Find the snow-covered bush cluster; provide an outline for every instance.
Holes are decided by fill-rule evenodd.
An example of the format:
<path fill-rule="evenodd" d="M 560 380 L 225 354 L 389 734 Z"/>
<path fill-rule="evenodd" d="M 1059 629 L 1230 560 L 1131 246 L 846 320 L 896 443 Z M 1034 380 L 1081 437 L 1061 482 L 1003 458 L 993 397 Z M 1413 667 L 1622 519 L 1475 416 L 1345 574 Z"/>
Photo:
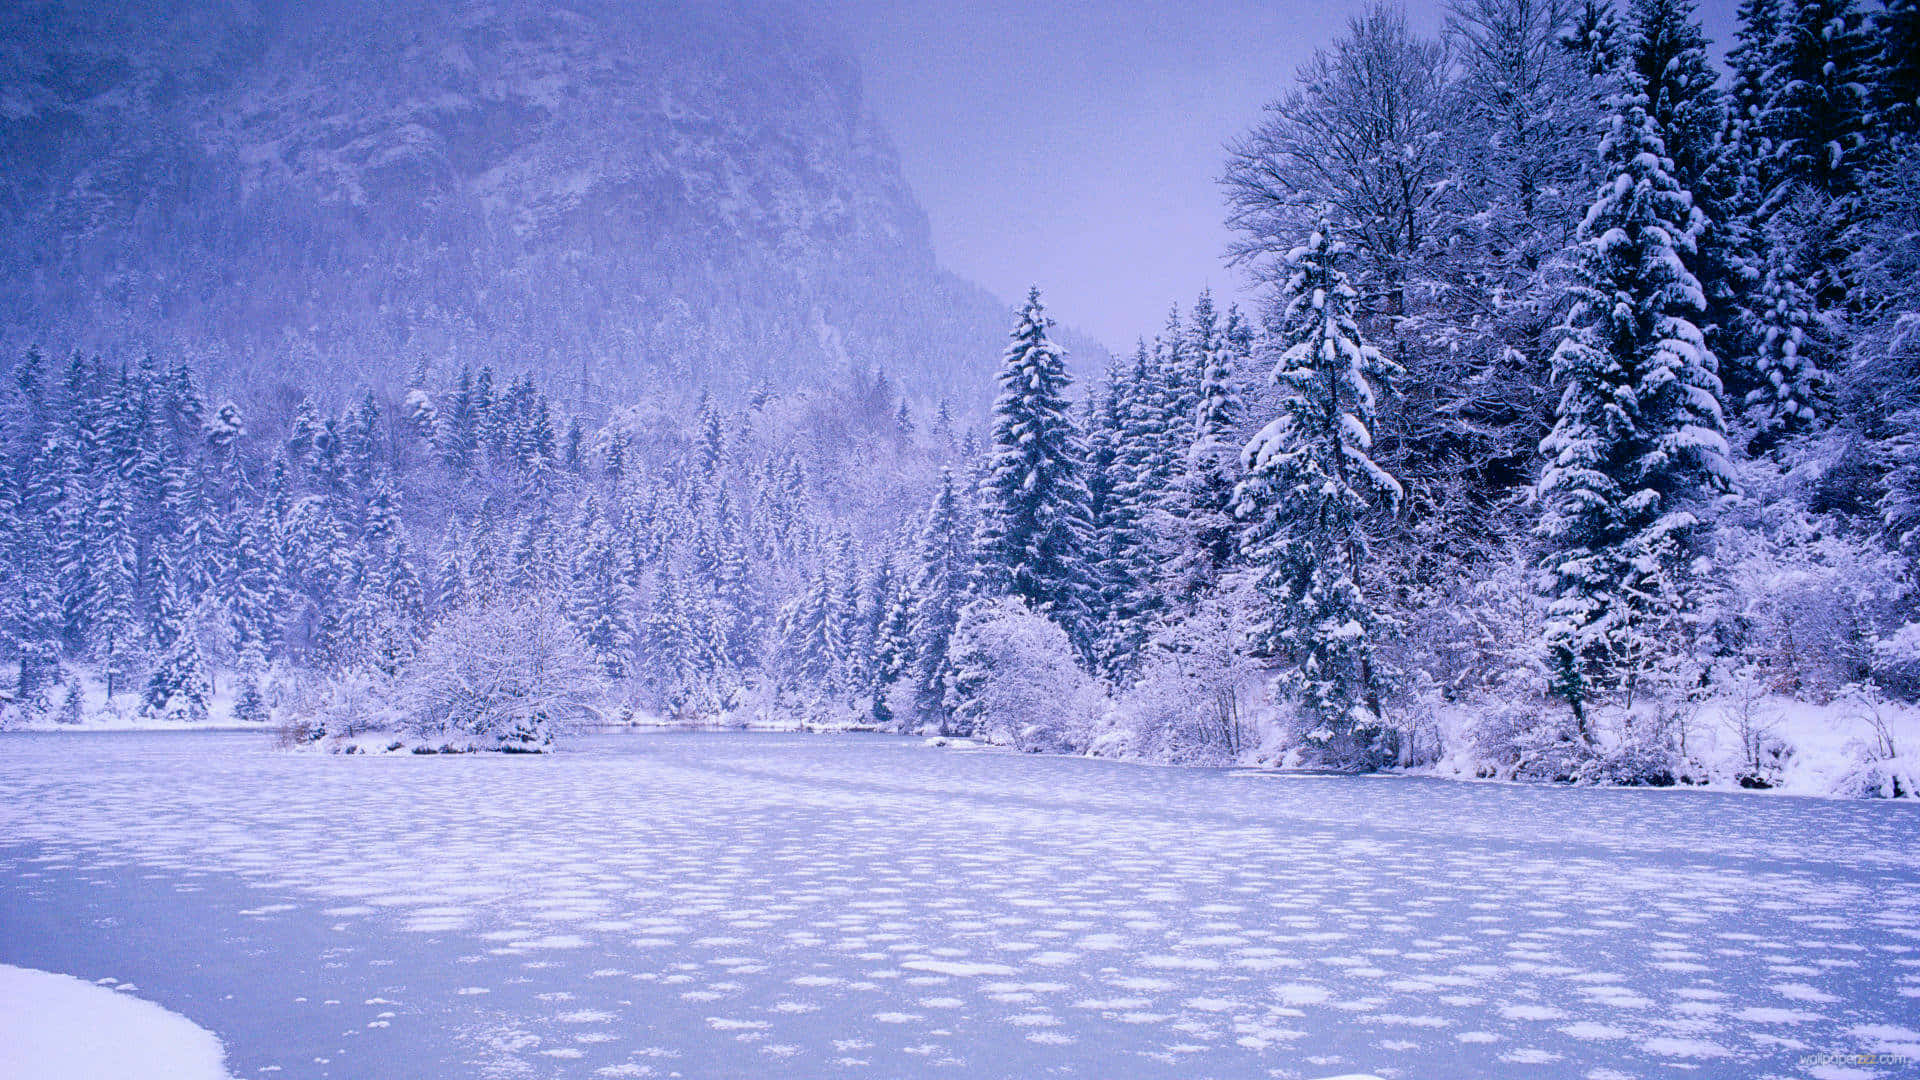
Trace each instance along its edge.
<path fill-rule="evenodd" d="M 1020 749 L 1611 784 L 1715 783 L 1911 796 L 1920 683 L 1920 133 L 1910 4 L 1865 16 L 1848 0 L 1748 0 L 1725 72 L 1716 70 L 1690 3 L 1658 0 L 1607 5 L 1464 0 L 1432 42 L 1386 6 L 1362 14 L 1230 153 L 1225 180 L 1239 260 L 1261 288 L 1251 317 L 1201 298 L 1094 384 L 1076 383 L 1037 289 L 1015 313 L 993 403 L 917 397 L 825 330 L 845 369 L 780 387 L 715 377 L 712 396 L 675 382 L 632 393 L 429 358 L 403 386 L 374 385 L 347 399 L 235 383 L 216 407 L 193 363 L 15 357 L 0 402 L 0 654 L 12 674 L 11 721 L 113 716 L 286 723 L 291 736 L 357 746 L 544 747 L 555 727 L 594 717 L 845 726 L 972 735 Z"/>

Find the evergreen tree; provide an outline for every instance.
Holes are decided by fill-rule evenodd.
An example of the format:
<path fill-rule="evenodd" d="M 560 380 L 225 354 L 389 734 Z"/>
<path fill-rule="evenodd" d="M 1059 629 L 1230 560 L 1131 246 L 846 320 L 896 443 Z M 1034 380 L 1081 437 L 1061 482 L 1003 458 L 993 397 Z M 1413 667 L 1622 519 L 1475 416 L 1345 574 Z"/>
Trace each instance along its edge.
<path fill-rule="evenodd" d="M 1871 117 L 1869 91 L 1872 80 L 1873 48 L 1862 17 L 1851 0 L 1796 0 L 1787 7 L 1772 54 L 1773 64 L 1766 78 L 1772 89 L 1761 123 L 1770 139 L 1780 182 L 1796 182 L 1829 199 L 1844 199 L 1857 193 L 1863 169 L 1869 162 Z M 1776 208 L 1793 196 L 1777 186 L 1771 197 Z"/>
<path fill-rule="evenodd" d="M 884 727 L 905 723 L 906 717 L 896 716 L 891 699 L 894 687 L 910 674 L 914 661 L 913 616 L 916 606 L 911 590 L 900 585 L 896 579 L 891 589 L 873 591 L 874 608 L 881 610 L 881 618 L 874 630 L 869 691 L 871 716 L 877 725 Z M 887 567 L 891 576 L 891 559 L 881 564 Z"/>
<path fill-rule="evenodd" d="M 778 629 L 781 641 L 781 672 L 805 691 L 829 695 L 838 688 L 839 664 L 847 649 L 847 629 L 839 602 L 837 585 L 828 565 L 823 561 L 810 575 L 806 585 L 780 614 Z"/>
<path fill-rule="evenodd" d="M 159 580 L 159 599 L 155 609 L 151 637 L 158 660 L 145 685 L 143 696 L 143 711 L 151 716 L 177 717 L 191 721 L 206 720 L 212 692 L 205 661 L 192 625 L 190 608 L 178 588 L 177 578 L 168 559 L 156 557 L 156 575 Z"/>
<path fill-rule="evenodd" d="M 285 457 L 294 466 L 305 466 L 315 447 L 321 427 L 316 406 L 310 398 L 303 398 L 296 406 L 284 447 Z"/>
<path fill-rule="evenodd" d="M 592 650 L 609 678 L 624 678 L 628 672 L 636 637 L 632 616 L 633 589 L 616 538 L 609 524 L 593 510 L 589 500 L 582 529 L 583 538 L 571 577 L 573 592 L 570 613 L 583 641 Z"/>
<path fill-rule="evenodd" d="M 358 405 L 347 415 L 342 424 L 342 453 L 344 474 L 348 482 L 358 489 L 362 489 L 373 481 L 379 462 L 380 412 L 373 393 L 367 390 Z"/>
<path fill-rule="evenodd" d="M 70 725 L 77 725 L 83 722 L 85 715 L 84 686 L 76 674 L 69 678 L 65 686 L 60 712 L 57 718 L 59 723 Z"/>
<path fill-rule="evenodd" d="M 642 671 L 653 673 L 666 673 L 672 687 L 683 688 L 690 684 L 701 667 L 702 642 L 692 612 L 684 598 L 678 577 L 669 567 L 663 566 L 658 575 L 651 604 L 640 630 L 638 650 L 646 659 Z"/>
<path fill-rule="evenodd" d="M 93 510 L 86 523 L 85 546 L 90 554 L 85 566 L 86 578 L 81 595 L 79 615 L 94 655 L 103 661 L 109 697 L 128 686 L 138 657 L 139 640 L 137 610 L 139 581 L 137 541 L 131 526 L 131 508 L 125 483 L 115 475 L 104 482 Z"/>
<path fill-rule="evenodd" d="M 1237 492 L 1240 515 L 1253 520 L 1243 551 L 1269 609 L 1252 633 L 1257 650 L 1295 665 L 1285 679 L 1299 692 L 1311 742 L 1342 763 L 1376 764 L 1391 750 L 1380 714 L 1379 677 L 1374 664 L 1374 640 L 1381 622 L 1361 583 L 1368 550 L 1361 519 L 1378 497 L 1390 506 L 1403 495 L 1400 484 L 1370 458 L 1377 411 L 1373 381 L 1397 370 L 1362 338 L 1354 313 L 1358 298 L 1341 265 L 1346 252 L 1325 223 L 1287 257 L 1291 270 L 1280 315 L 1273 379 L 1284 395 L 1282 411 L 1247 444 L 1242 457 L 1247 474 Z"/>
<path fill-rule="evenodd" d="M 909 635 L 915 708 L 921 720 L 935 721 L 945 733 L 949 718 L 945 707 L 946 682 L 950 669 L 947 650 L 960 612 L 967 600 L 969 579 L 973 565 L 973 553 L 951 468 L 942 468 L 940 486 L 928 510 L 919 540 L 918 569 L 911 590 L 912 602 Z"/>
<path fill-rule="evenodd" d="M 1182 458 L 1168 498 L 1175 547 L 1171 561 L 1164 569 L 1169 594 L 1190 603 L 1219 582 L 1221 574 L 1238 553 L 1239 528 L 1233 517 L 1234 491 L 1240 477 L 1239 452 L 1234 440 L 1244 408 L 1235 381 L 1235 347 L 1218 324 L 1210 295 L 1203 293 L 1195 308 L 1190 330 L 1192 348 L 1201 360 L 1192 440 Z"/>
<path fill-rule="evenodd" d="M 1724 109 L 1692 0 L 1629 0 L 1624 31 L 1625 72 L 1646 99 L 1649 122 L 1661 134 L 1674 179 L 1684 189 L 1694 193 L 1703 213 L 1711 217 L 1717 207 L 1704 199 L 1707 180 L 1716 171 Z"/>
<path fill-rule="evenodd" d="M 239 656 L 261 665 L 276 654 L 280 644 L 280 616 L 287 599 L 284 564 L 269 521 L 264 514 L 245 515 L 232 534 L 234 538 L 226 601 L 234 650 Z"/>
<path fill-rule="evenodd" d="M 1112 445 L 1099 518 L 1095 518 L 1101 560 L 1099 572 L 1100 607 L 1096 610 L 1104 630 L 1098 645 L 1098 656 L 1109 673 L 1125 674 L 1144 641 L 1160 602 L 1155 588 L 1157 551 L 1149 520 L 1168 481 L 1169 401 L 1165 372 L 1143 342 L 1139 343 L 1130 372 L 1114 386 L 1119 396 L 1115 428 L 1109 435 Z"/>
<path fill-rule="evenodd" d="M 271 709 L 261 688 L 258 676 L 250 673 L 240 676 L 233 711 L 233 719 L 247 723 L 264 724 L 271 720 Z"/>
<path fill-rule="evenodd" d="M 1883 0 L 1883 9 L 1875 17 L 1874 29 L 1878 44 L 1876 61 L 1874 105 L 1877 123 L 1890 132 L 1910 137 L 1920 134 L 1920 0 Z"/>
<path fill-rule="evenodd" d="M 723 421 L 717 403 L 703 391 L 697 408 L 698 438 L 697 452 L 701 476 L 709 483 L 715 482 L 727 461 L 727 448 Z"/>
<path fill-rule="evenodd" d="M 1702 493 L 1727 475 L 1716 361 L 1693 320 L 1705 307 L 1699 284 L 1684 264 L 1704 223 L 1699 212 L 1668 171 L 1660 139 L 1647 116 L 1645 99 L 1631 83 L 1615 100 L 1613 122 L 1599 152 L 1609 177 L 1581 227 L 1576 252 L 1575 306 L 1553 363 L 1562 391 L 1554 429 L 1540 447 L 1548 461 L 1537 485 L 1543 585 L 1549 599 L 1548 643 L 1555 670 L 1555 691 L 1571 704 L 1584 739 L 1587 701 L 1620 683 L 1629 656 L 1646 649 L 1650 623 L 1690 602 L 1696 590 L 1689 569 L 1700 522 L 1693 509 Z"/>
<path fill-rule="evenodd" d="M 708 617 L 709 644 L 716 669 L 739 670 L 758 660 L 758 639 L 765 624 L 763 610 L 759 608 L 751 581 L 749 558 L 731 496 L 725 485 L 719 485 L 700 503 L 700 517 L 694 539 L 693 578 L 699 582 L 706 600 L 704 614 Z"/>
<path fill-rule="evenodd" d="M 1702 312 L 1709 345 L 1738 350 L 1741 339 L 1740 314 L 1745 295 L 1749 243 L 1742 227 L 1728 224 L 1741 198 L 1736 163 L 1727 160 L 1728 146 L 1724 139 L 1727 116 L 1692 0 L 1630 0 L 1626 25 L 1627 76 L 1647 100 L 1650 126 L 1661 135 L 1676 184 L 1690 192 L 1706 223 L 1695 242 L 1695 257 L 1691 263 L 1708 307 Z"/>
<path fill-rule="evenodd" d="M 1712 180 L 1720 195 L 1719 218 L 1714 224 L 1727 273 L 1717 282 L 1702 282 L 1710 320 L 1715 326 L 1708 343 L 1723 360 L 1722 378 L 1735 401 L 1749 396 L 1766 381 L 1753 371 L 1750 361 L 1759 337 L 1754 316 L 1756 291 L 1763 277 L 1767 196 L 1776 182 L 1771 139 L 1765 130 L 1765 112 L 1773 91 L 1768 82 L 1779 25 L 1779 0 L 1741 0 L 1737 41 L 1728 54 L 1731 77 L 1718 173 Z"/>
<path fill-rule="evenodd" d="M 1762 281 L 1755 297 L 1753 319 L 1759 339 L 1750 366 L 1759 384 L 1746 395 L 1746 408 L 1760 436 L 1758 446 L 1770 446 L 1776 437 L 1810 429 L 1826 411 L 1828 398 L 1827 357 L 1832 353 L 1821 315 L 1801 281 L 1785 244 L 1772 247 Z"/>
<path fill-rule="evenodd" d="M 477 444 L 476 434 L 477 422 L 474 385 L 471 370 L 463 367 L 450 397 L 449 407 L 440 414 L 436 439 L 442 462 L 457 476 L 463 476 L 473 467 Z"/>
<path fill-rule="evenodd" d="M 981 524 L 976 547 L 981 586 L 986 592 L 1016 595 L 1060 624 L 1084 656 L 1091 654 L 1096 633 L 1089 616 L 1095 605 L 1093 575 L 1084 561 L 1092 539 L 1083 440 L 1072 419 L 1066 394 L 1070 381 L 1063 353 L 1048 337 L 1048 320 L 1035 287 L 1021 311 L 1002 362 L 990 460 L 982 489 Z"/>

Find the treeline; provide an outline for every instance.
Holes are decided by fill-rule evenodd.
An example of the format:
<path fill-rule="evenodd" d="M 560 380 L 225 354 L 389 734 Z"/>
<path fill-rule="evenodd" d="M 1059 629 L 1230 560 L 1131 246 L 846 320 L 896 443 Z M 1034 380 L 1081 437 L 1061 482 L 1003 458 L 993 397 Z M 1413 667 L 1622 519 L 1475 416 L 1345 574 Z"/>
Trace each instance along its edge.
<path fill-rule="evenodd" d="M 1050 619 L 1111 700 L 1074 720 L 1072 674 L 994 641 L 1047 651 L 1047 633 L 1017 634 L 1018 612 L 972 608 L 994 634 L 968 634 L 948 684 L 962 710 L 997 681 L 1062 679 L 1024 702 L 1009 684 L 982 717 L 1018 715 L 1008 738 L 1165 755 L 1233 751 L 1249 703 L 1279 719 L 1281 746 L 1323 763 L 1363 767 L 1436 758 L 1453 737 L 1494 774 L 1662 783 L 1707 772 L 1687 734 L 1706 703 L 1779 694 L 1913 697 L 1920 689 L 1915 500 L 1920 440 L 1920 295 L 1912 275 L 1920 249 L 1920 137 L 1915 6 L 1897 2 L 1869 14 L 1846 0 L 1745 3 L 1730 71 L 1717 71 L 1690 2 L 1635 0 L 1621 8 L 1543 0 L 1459 0 L 1440 40 L 1421 40 L 1393 7 L 1373 8 L 1301 70 L 1297 88 L 1232 149 L 1225 177 L 1241 260 L 1264 286 L 1260 332 L 1249 339 L 1262 385 L 1216 396 L 1143 353 L 1073 423 L 1035 305 L 1014 335 L 982 488 L 976 594 L 1013 597 Z M 1742 730 L 1743 779 L 1762 784 L 1792 750 L 1764 731 Z"/>
<path fill-rule="evenodd" d="M 428 728 L 502 710 L 470 684 L 518 685 L 513 731 L 536 731 L 544 710 L 645 710 L 705 719 L 802 717 L 985 736 L 1023 746 L 1215 761 L 1253 748 L 1359 768 L 1467 752 L 1498 774 L 1645 781 L 1689 774 L 1688 716 L 1711 699 L 1920 693 L 1914 558 L 1920 554 L 1920 123 L 1911 4 L 1863 14 L 1844 0 L 1748 0 L 1729 71 L 1716 71 L 1689 3 L 1636 0 L 1621 10 L 1549 0 L 1459 0 L 1441 41 L 1421 40 L 1390 7 L 1358 18 L 1232 151 L 1225 180 L 1243 261 L 1264 286 L 1257 318 L 1219 312 L 1205 295 L 1094 387 L 1074 388 L 1036 291 L 1018 313 L 985 431 L 867 371 L 807 391 L 688 401 L 660 392 L 620 410 L 563 412 L 535 382 L 467 371 L 421 374 L 398 401 L 366 397 L 331 415 L 300 401 L 246 425 L 236 407 L 209 408 L 186 368 L 24 358 L 5 392 L 4 625 L 20 711 L 80 708 L 63 672 L 90 671 L 155 714 L 206 715 L 214 672 L 233 672 L 236 716 L 276 709 L 339 735 L 385 724 Z M 478 678 L 489 622 L 511 627 L 553 665 Z M 1757 782 L 1783 751 L 1750 730 L 1740 744 Z M 539 671 L 573 671 L 593 693 L 544 698 Z"/>

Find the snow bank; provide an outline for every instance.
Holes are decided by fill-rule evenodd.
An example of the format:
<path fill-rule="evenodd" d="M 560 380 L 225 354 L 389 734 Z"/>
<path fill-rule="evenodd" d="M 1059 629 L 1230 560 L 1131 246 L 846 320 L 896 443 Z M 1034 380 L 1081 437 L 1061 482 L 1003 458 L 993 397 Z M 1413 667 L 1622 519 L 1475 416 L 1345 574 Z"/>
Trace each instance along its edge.
<path fill-rule="evenodd" d="M 1914 797 L 1920 793 L 1920 707 L 1855 693 L 1822 704 L 1771 694 L 1753 698 L 1717 698 L 1687 709 L 1676 721 L 1678 745 L 1672 748 L 1674 774 L 1693 784 L 1730 788 L 1762 787 L 1784 794 L 1845 797 Z M 1472 730 L 1485 716 L 1484 709 L 1462 707 L 1439 710 L 1433 718 L 1441 753 L 1433 763 L 1409 771 L 1459 778 L 1500 777 L 1501 769 L 1478 752 Z M 1604 743 L 1610 732 L 1603 720 L 1599 734 Z"/>
<path fill-rule="evenodd" d="M 228 1080 L 222 1045 L 214 1035 L 156 1004 L 69 976 L 0 965 L 0 1076 L 16 1080 Z"/>
<path fill-rule="evenodd" d="M 237 673 L 223 670 L 215 672 L 215 691 L 208 701 L 208 717 L 194 722 L 175 715 L 153 715 L 144 709 L 138 685 L 108 695 L 104 677 L 96 665 L 65 664 L 63 683 L 53 689 L 44 709 L 24 711 L 13 703 L 8 693 L 17 677 L 17 666 L 0 667 L 0 730 L 50 731 L 211 730 L 269 730 L 269 724 L 243 721 L 235 716 L 235 696 L 239 681 Z"/>

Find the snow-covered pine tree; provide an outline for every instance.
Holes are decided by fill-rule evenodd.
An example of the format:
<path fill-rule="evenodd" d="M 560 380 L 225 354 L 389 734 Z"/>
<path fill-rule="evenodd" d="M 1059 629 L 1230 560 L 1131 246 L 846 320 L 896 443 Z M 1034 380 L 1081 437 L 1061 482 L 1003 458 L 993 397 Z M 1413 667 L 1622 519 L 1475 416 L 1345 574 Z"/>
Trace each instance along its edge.
<path fill-rule="evenodd" d="M 880 622 L 874 632 L 869 689 L 871 718 L 881 727 L 903 726 L 910 717 L 897 715 L 892 697 L 894 690 L 911 672 L 914 663 L 913 618 L 915 598 L 909 586 L 894 573 L 892 587 L 887 594 Z M 876 607 L 881 602 L 882 594 L 876 590 L 874 595 Z M 884 565 L 892 567 L 890 559 Z"/>
<path fill-rule="evenodd" d="M 1114 382 L 1116 428 L 1104 434 L 1111 442 L 1111 456 L 1095 539 L 1100 556 L 1098 617 L 1103 626 L 1096 653 L 1107 672 L 1124 676 L 1147 637 L 1159 604 L 1156 539 L 1149 525 L 1170 478 L 1171 398 L 1163 346 L 1150 351 L 1142 340 L 1127 374 Z"/>
<path fill-rule="evenodd" d="M 1883 0 L 1882 10 L 1874 16 L 1874 32 L 1878 43 L 1874 103 L 1877 124 L 1887 132 L 1910 137 L 1920 133 L 1920 0 Z"/>
<path fill-rule="evenodd" d="M 840 607 L 837 581 L 825 559 L 814 569 L 805 586 L 780 613 L 777 630 L 780 636 L 781 671 L 803 694 L 824 696 L 838 689 L 840 662 L 846 651 L 846 627 Z"/>
<path fill-rule="evenodd" d="M 1368 550 L 1362 518 L 1373 506 L 1398 504 L 1402 485 L 1370 458 L 1376 410 L 1374 382 L 1398 370 L 1363 339 L 1354 315 L 1358 297 L 1341 264 L 1347 252 L 1325 222 L 1286 257 L 1291 271 L 1281 303 L 1272 378 L 1283 394 L 1282 411 L 1244 447 L 1245 475 L 1236 492 L 1236 510 L 1252 523 L 1242 549 L 1268 610 L 1252 632 L 1256 651 L 1292 665 L 1282 678 L 1299 695 L 1306 740 L 1335 763 L 1375 766 L 1396 752 L 1381 714 L 1373 647 L 1381 622 L 1361 583 Z"/>
<path fill-rule="evenodd" d="M 506 583 L 510 588 L 526 592 L 544 592 L 558 582 L 562 569 L 552 519 L 544 512 L 536 512 L 525 519 L 513 541 Z"/>
<path fill-rule="evenodd" d="M 1748 366 L 1759 383 L 1745 397 L 1746 412 L 1757 430 L 1756 447 L 1771 446 L 1778 437 L 1804 431 L 1815 425 L 1829 406 L 1828 368 L 1832 351 L 1824 317 L 1804 286 L 1788 244 L 1771 244 L 1762 279 L 1750 302 L 1752 327 L 1757 339 Z"/>
<path fill-rule="evenodd" d="M 1741 0 L 1736 43 L 1726 56 L 1731 70 L 1717 168 L 1712 183 L 1719 196 L 1719 218 L 1712 223 L 1728 274 L 1717 284 L 1702 282 L 1714 328 L 1708 343 L 1722 360 L 1721 376 L 1731 400 L 1743 401 L 1765 382 L 1749 365 L 1759 334 L 1754 322 L 1755 293 L 1763 278 L 1766 195 L 1774 183 L 1773 153 L 1762 120 L 1772 92 L 1767 80 L 1778 32 L 1779 0 Z"/>
<path fill-rule="evenodd" d="M 157 659 L 143 692 L 143 713 L 200 722 L 206 719 L 212 694 L 205 661 L 198 643 L 186 597 L 179 591 L 177 577 L 165 552 L 157 552 L 154 558 L 158 592 L 150 633 Z"/>
<path fill-rule="evenodd" d="M 130 522 L 132 511 L 125 483 L 117 476 L 109 474 L 86 521 L 83 543 L 88 552 L 81 616 L 93 654 L 103 663 L 109 697 L 126 688 L 132 679 L 139 646 L 137 610 L 139 582 L 137 540 Z"/>
<path fill-rule="evenodd" d="M 1599 148 L 1607 178 L 1582 224 L 1575 252 L 1575 303 L 1553 363 L 1562 392 L 1553 430 L 1540 447 L 1546 463 L 1536 488 L 1543 591 L 1549 600 L 1547 642 L 1554 669 L 1554 691 L 1571 704 L 1583 740 L 1589 700 L 1630 680 L 1626 658 L 1649 651 L 1650 623 L 1665 622 L 1694 603 L 1699 589 L 1692 566 L 1702 522 L 1695 511 L 1710 486 L 1727 479 L 1725 439 L 1715 359 L 1693 320 L 1705 307 L 1699 284 L 1685 264 L 1704 221 L 1688 195 L 1674 180 L 1635 80 L 1630 75 L 1614 101 L 1611 125 Z"/>
<path fill-rule="evenodd" d="M 947 650 L 962 607 L 966 604 L 974 554 L 951 468 L 942 467 L 940 486 L 927 512 L 918 547 L 918 570 L 911 589 L 912 601 L 909 636 L 912 661 L 911 675 L 918 721 L 937 723 L 945 733 L 949 718 L 945 705 L 946 683 L 950 668 Z"/>
<path fill-rule="evenodd" d="M 1872 115 L 1870 97 L 1874 51 L 1863 17 L 1852 0 L 1796 0 L 1786 6 L 1772 54 L 1773 66 L 1766 77 L 1772 91 L 1762 118 L 1782 182 L 1799 182 L 1825 198 L 1842 199 L 1857 193 L 1862 172 L 1869 163 Z M 1776 188 L 1773 201 L 1776 207 L 1791 194 Z"/>
<path fill-rule="evenodd" d="M 727 462 L 727 448 L 723 421 L 717 403 L 703 390 L 696 410 L 698 427 L 697 436 L 697 451 L 700 474 L 708 483 L 714 483 Z"/>
<path fill-rule="evenodd" d="M 1163 470 L 1169 478 L 1177 470 L 1179 458 L 1192 440 L 1205 359 L 1197 349 L 1189 327 L 1183 324 L 1178 306 L 1170 307 L 1166 328 L 1156 342 L 1155 359 L 1162 376 L 1162 406 L 1165 413 L 1168 437 L 1167 445 L 1161 449 Z"/>
<path fill-rule="evenodd" d="M 1097 604 L 1093 571 L 1086 562 L 1092 537 L 1083 440 L 1073 420 L 1066 394 L 1071 380 L 1062 350 L 1048 337 L 1049 320 L 1034 287 L 1019 315 L 1001 366 L 987 474 L 981 485 L 981 519 L 976 549 L 980 588 L 988 594 L 1012 594 L 1059 623 L 1084 657 L 1091 657 L 1098 633 L 1090 617 Z"/>
<path fill-rule="evenodd" d="M 704 598 L 704 614 L 709 617 L 709 643 L 715 651 L 713 659 L 718 669 L 739 669 L 758 660 L 759 640 L 766 619 L 752 587 L 748 553 L 728 485 L 716 484 L 699 504 L 694 544 L 692 576 Z"/>
<path fill-rule="evenodd" d="M 1720 152 L 1719 137 L 1725 111 L 1692 0 L 1629 0 L 1624 27 L 1624 60 L 1647 100 L 1647 112 L 1654 129 L 1660 131 L 1675 181 L 1699 200 Z M 1702 213 L 1711 215 L 1716 207 L 1703 203 Z"/>
<path fill-rule="evenodd" d="M 1738 224 L 1728 227 L 1729 209 L 1740 201 L 1740 182 L 1723 136 L 1728 117 L 1693 0 L 1630 0 L 1625 23 L 1625 63 L 1647 100 L 1650 124 L 1660 134 L 1677 184 L 1689 193 L 1708 224 L 1695 241 L 1695 256 L 1690 262 L 1708 305 L 1702 315 L 1709 345 L 1730 353 L 1741 346 L 1740 315 L 1746 292 L 1749 255 L 1749 240 Z"/>
<path fill-rule="evenodd" d="M 448 399 L 448 407 L 440 413 L 436 433 L 436 444 L 443 463 L 456 477 L 464 476 L 473 467 L 477 450 L 477 420 L 472 371 L 464 366 Z"/>
<path fill-rule="evenodd" d="M 365 485 L 371 483 L 379 466 L 381 433 L 379 408 L 373 393 L 370 389 L 342 421 L 342 449 L 343 465 L 347 481 L 358 490 L 365 490 Z"/>
<path fill-rule="evenodd" d="M 11 585 L 16 591 L 9 634 L 18 665 L 14 699 L 27 708 L 42 708 L 48 703 L 48 693 L 61 679 L 59 640 L 61 614 L 50 576 L 38 568 L 30 565 Z"/>
<path fill-rule="evenodd" d="M 1240 478 L 1239 447 L 1234 443 L 1243 408 L 1236 382 L 1235 349 L 1219 322 L 1210 294 L 1203 292 L 1194 309 L 1189 328 L 1189 348 L 1200 358 L 1192 441 L 1185 449 L 1166 500 L 1174 535 L 1171 563 L 1164 568 L 1165 592 L 1177 602 L 1191 603 L 1219 583 L 1220 575 L 1237 553 L 1240 531 L 1232 513 L 1234 490 Z"/>
<path fill-rule="evenodd" d="M 850 689 L 870 696 L 878 679 L 884 642 L 884 629 L 889 613 L 897 604 L 901 588 L 892 548 L 883 548 L 864 578 L 859 580 L 857 593 L 851 606 L 853 628 L 849 635 L 851 654 L 849 658 Z"/>
<path fill-rule="evenodd" d="M 700 669 L 701 645 L 692 613 L 684 599 L 678 575 L 672 569 L 670 559 L 663 559 L 657 573 L 652 597 L 639 631 L 637 649 L 642 661 L 639 669 L 642 674 L 664 683 L 670 695 L 684 691 Z"/>
<path fill-rule="evenodd" d="M 633 588 L 627 572 L 627 564 L 610 524 L 597 512 L 590 496 L 583 508 L 578 526 L 579 543 L 569 584 L 573 592 L 568 610 L 583 643 L 591 650 L 609 678 L 623 678 L 628 673 L 636 638 L 632 613 Z"/>
<path fill-rule="evenodd" d="M 1727 108 L 1728 126 L 1722 141 L 1727 153 L 1735 156 L 1750 186 L 1751 206 L 1740 207 L 1749 218 L 1759 212 L 1759 201 L 1774 183 L 1771 138 L 1767 130 L 1767 111 L 1774 92 L 1769 80 L 1774 67 L 1780 22 L 1780 0 L 1742 0 L 1737 10 L 1738 24 L 1736 42 L 1726 55 L 1731 74 Z"/>
<path fill-rule="evenodd" d="M 85 699 L 84 686 L 78 675 L 71 675 L 66 682 L 61 706 L 57 719 L 59 723 L 70 725 L 79 725 L 85 718 Z"/>
<path fill-rule="evenodd" d="M 1880 144 L 1871 106 L 1873 46 L 1853 0 L 1801 0 L 1784 8 L 1767 78 L 1770 96 L 1760 122 L 1771 152 L 1771 183 L 1763 201 L 1761 248 L 1788 246 L 1816 308 L 1830 318 L 1860 307 L 1865 299 L 1852 281 L 1852 262 L 1859 249 L 1857 231 L 1863 211 L 1863 184 Z"/>
<path fill-rule="evenodd" d="M 265 513 L 244 514 L 237 527 L 231 530 L 233 545 L 229 560 L 231 569 L 225 600 L 233 648 L 237 656 L 255 658 L 262 664 L 276 654 L 280 644 L 280 623 L 287 595 L 280 552 Z"/>
<path fill-rule="evenodd" d="M 232 713 L 234 719 L 243 723 L 264 724 L 271 720 L 272 711 L 261 688 L 259 676 L 253 673 L 243 673 L 239 678 Z"/>

